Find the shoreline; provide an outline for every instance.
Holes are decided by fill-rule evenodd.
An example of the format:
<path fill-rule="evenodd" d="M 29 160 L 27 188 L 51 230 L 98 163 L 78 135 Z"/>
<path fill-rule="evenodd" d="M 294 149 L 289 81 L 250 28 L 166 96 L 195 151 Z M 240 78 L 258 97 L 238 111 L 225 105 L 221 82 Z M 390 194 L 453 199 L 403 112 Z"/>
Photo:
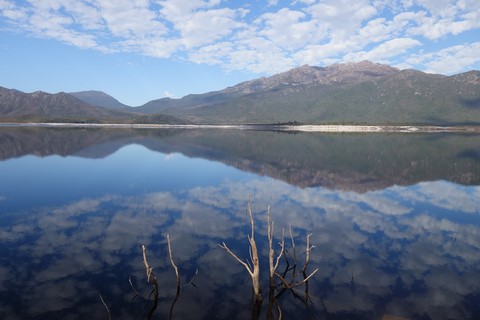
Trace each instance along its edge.
<path fill-rule="evenodd" d="M 446 126 L 422 125 L 326 125 L 304 125 L 246 124 L 242 125 L 230 124 L 219 125 L 213 124 L 209 125 L 205 124 L 191 125 L 151 124 L 133 124 L 113 123 L 109 124 L 105 123 L 97 124 L 99 123 L 0 123 L 0 127 L 55 127 L 76 128 L 119 128 L 154 129 L 218 129 L 241 130 L 265 130 L 291 132 L 307 132 L 330 133 L 438 133 L 442 132 L 475 133 L 480 133 L 480 126 L 476 125 Z"/>

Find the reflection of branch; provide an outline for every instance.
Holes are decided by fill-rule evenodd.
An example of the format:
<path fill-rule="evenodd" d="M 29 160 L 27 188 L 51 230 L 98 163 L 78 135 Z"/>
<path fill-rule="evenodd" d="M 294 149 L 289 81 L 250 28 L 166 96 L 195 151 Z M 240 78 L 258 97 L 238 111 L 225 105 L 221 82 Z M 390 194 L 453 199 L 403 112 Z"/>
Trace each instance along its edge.
<path fill-rule="evenodd" d="M 141 296 L 141 294 L 137 291 L 132 282 L 131 277 L 129 277 L 129 282 L 131 287 L 135 293 L 135 295 L 132 299 L 132 302 L 136 297 L 137 296 Z"/>
<path fill-rule="evenodd" d="M 101 294 L 102 293 L 99 293 L 99 297 L 100 297 L 102 303 L 107 311 L 108 315 L 108 319 L 111 320 L 112 318 L 111 319 L 111 314 L 109 309 L 104 300 Z"/>
<path fill-rule="evenodd" d="M 182 288 L 187 286 L 189 285 L 193 285 L 195 288 L 196 286 L 193 282 L 199 271 L 199 269 L 197 268 L 195 273 L 192 277 L 190 281 L 189 281 L 185 284 L 182 286 Z"/>
<path fill-rule="evenodd" d="M 147 276 L 147 282 L 148 282 L 152 283 L 154 296 L 154 299 L 152 307 L 148 315 L 148 319 L 151 319 L 157 307 L 158 303 L 158 282 L 156 276 L 153 272 L 153 268 L 150 267 L 147 258 L 146 250 L 146 246 L 142 245 L 143 258 Z"/>
<path fill-rule="evenodd" d="M 170 261 L 175 271 L 176 275 L 176 294 L 174 299 L 171 305 L 169 313 L 169 319 L 172 319 L 173 315 L 173 310 L 176 303 L 179 297 L 180 293 L 180 278 L 178 268 L 175 263 L 173 257 L 170 240 L 169 234 L 167 234 L 167 239 L 169 255 Z"/>

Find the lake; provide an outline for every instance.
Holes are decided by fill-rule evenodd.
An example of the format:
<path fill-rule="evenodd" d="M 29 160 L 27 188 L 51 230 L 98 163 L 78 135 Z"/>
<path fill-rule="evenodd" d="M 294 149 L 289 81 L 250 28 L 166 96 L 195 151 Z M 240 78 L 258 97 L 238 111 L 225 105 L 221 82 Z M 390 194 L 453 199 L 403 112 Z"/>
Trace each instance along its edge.
<path fill-rule="evenodd" d="M 480 134 L 357 134 L 293 133 L 246 130 L 216 130 L 0 127 L 0 319 L 109 319 L 109 311 L 112 319 L 258 319 L 289 319 L 480 319 Z M 220 246 L 223 242 L 242 260 L 249 259 L 248 237 L 252 230 L 247 210 L 249 195 L 255 224 L 255 238 L 259 253 L 260 277 L 264 299 L 260 306 L 252 302 L 252 283 L 246 268 Z M 267 211 L 268 205 L 274 222 L 273 247 L 278 254 L 284 229 L 286 255 L 279 260 L 277 273 L 293 287 L 288 289 L 277 275 L 275 288 L 269 293 L 268 264 Z M 158 281 L 158 305 L 154 304 L 153 285 L 148 283 L 141 245 L 146 245 L 149 264 Z M 309 234 L 311 248 L 306 273 L 317 272 L 305 283 L 299 270 L 305 265 L 306 238 Z M 177 296 L 175 272 L 169 257 L 166 235 L 170 237 L 173 258 L 180 272 L 180 290 Z M 293 269 L 294 253 L 298 265 Z"/>

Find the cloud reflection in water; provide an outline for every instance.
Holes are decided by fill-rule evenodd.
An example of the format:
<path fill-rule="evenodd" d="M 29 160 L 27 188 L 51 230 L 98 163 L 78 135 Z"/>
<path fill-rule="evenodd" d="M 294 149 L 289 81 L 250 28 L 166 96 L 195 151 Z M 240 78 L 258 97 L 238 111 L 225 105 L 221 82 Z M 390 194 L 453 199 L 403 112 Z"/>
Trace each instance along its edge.
<path fill-rule="evenodd" d="M 312 241 L 318 247 L 312 252 L 311 265 L 320 266 L 320 271 L 311 281 L 310 292 L 318 315 L 323 313 L 344 314 L 362 312 L 366 315 L 393 314 L 409 317 L 426 316 L 437 319 L 467 319 L 473 316 L 468 306 L 468 299 L 480 295 L 480 227 L 479 223 L 480 187 L 465 187 L 446 182 L 425 182 L 409 187 L 395 187 L 361 194 L 328 190 L 323 188 L 301 189 L 267 178 L 256 178 L 244 181 L 228 181 L 205 187 L 195 187 L 175 192 L 155 192 L 133 196 L 110 195 L 91 199 L 83 199 L 63 206 L 38 208 L 26 215 L 10 216 L 11 221 L 0 228 L 0 242 L 2 253 L 0 272 L 0 313 L 11 318 L 24 318 L 34 316 L 65 319 L 104 318 L 103 306 L 98 301 L 98 290 L 109 301 L 115 318 L 127 318 L 144 314 L 143 302 L 129 303 L 132 294 L 127 277 L 132 276 L 139 287 L 144 287 L 144 271 L 141 259 L 140 243 L 145 243 L 150 249 L 151 262 L 156 268 L 161 288 L 159 314 L 166 313 L 174 294 L 175 280 L 167 258 L 165 234 L 171 234 L 174 253 L 183 274 L 183 282 L 198 266 L 197 288 L 188 287 L 183 290 L 174 315 L 180 319 L 218 318 L 248 318 L 250 289 L 244 270 L 216 246 L 221 241 L 240 244 L 236 251 L 245 253 L 241 243 L 248 232 L 248 222 L 246 214 L 247 192 L 251 193 L 260 239 L 266 236 L 265 210 L 271 204 L 277 239 L 281 229 L 292 225 L 299 248 L 303 248 L 305 232 L 313 232 Z M 287 312 L 297 312 L 294 302 L 284 301 L 283 306 Z M 265 254 L 266 248 L 263 242 L 259 249 Z"/>

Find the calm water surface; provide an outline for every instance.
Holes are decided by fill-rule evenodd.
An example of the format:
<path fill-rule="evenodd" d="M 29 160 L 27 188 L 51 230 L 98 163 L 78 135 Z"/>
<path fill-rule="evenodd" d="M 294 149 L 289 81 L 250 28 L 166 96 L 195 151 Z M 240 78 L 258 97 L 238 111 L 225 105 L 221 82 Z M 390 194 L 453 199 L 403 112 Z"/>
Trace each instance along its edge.
<path fill-rule="evenodd" d="M 265 298 L 258 319 L 268 319 L 268 244 L 266 236 L 266 211 L 269 204 L 275 225 L 275 244 L 280 240 L 282 228 L 292 228 L 300 269 L 305 258 L 306 235 L 311 233 L 312 248 L 308 270 L 320 269 L 307 283 L 283 292 L 276 291 L 272 318 L 277 319 L 281 309 L 282 319 L 387 319 L 394 316 L 409 319 L 480 319 L 480 135 L 436 134 L 400 135 L 290 134 L 264 131 L 84 129 L 0 128 L 0 319 L 108 319 L 107 311 L 100 299 L 101 294 L 114 319 L 147 319 L 152 305 L 151 287 L 146 281 L 141 245 L 147 244 L 150 263 L 159 280 L 159 300 L 153 319 L 252 319 L 251 284 L 246 270 L 217 245 L 224 242 L 242 258 L 248 258 L 247 236 L 250 226 L 246 211 L 249 193 L 255 220 Z M 166 234 L 171 236 L 173 254 L 180 271 L 182 288 L 176 300 L 175 274 L 168 257 Z M 287 267 L 282 259 L 279 273 Z M 293 253 L 288 235 L 286 246 Z"/>

